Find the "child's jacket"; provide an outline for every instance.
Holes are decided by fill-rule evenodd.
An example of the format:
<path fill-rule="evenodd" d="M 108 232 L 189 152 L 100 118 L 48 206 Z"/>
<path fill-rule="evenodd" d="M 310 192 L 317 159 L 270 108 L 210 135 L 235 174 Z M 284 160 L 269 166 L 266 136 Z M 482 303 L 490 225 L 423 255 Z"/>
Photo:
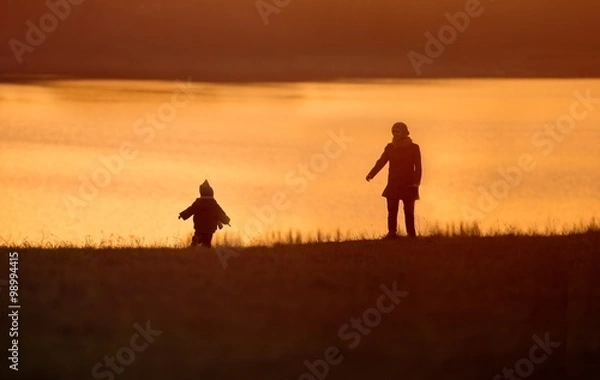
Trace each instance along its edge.
<path fill-rule="evenodd" d="M 214 198 L 210 197 L 202 197 L 197 199 L 190 207 L 180 213 L 181 217 L 186 220 L 193 215 L 194 228 L 196 233 L 213 234 L 217 229 L 219 223 L 225 224 L 229 224 L 230 218 L 225 213 Z"/>

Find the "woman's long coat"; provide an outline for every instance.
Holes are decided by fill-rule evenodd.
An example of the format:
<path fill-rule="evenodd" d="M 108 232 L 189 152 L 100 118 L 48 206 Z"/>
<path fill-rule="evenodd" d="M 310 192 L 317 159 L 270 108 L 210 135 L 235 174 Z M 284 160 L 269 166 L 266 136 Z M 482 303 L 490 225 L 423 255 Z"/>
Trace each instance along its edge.
<path fill-rule="evenodd" d="M 419 189 L 422 173 L 420 146 L 410 141 L 409 142 L 398 144 L 391 143 L 386 146 L 383 153 L 369 174 L 369 177 L 375 177 L 389 161 L 389 170 L 388 183 L 381 196 L 392 199 L 400 199 L 408 201 L 419 200 Z"/>

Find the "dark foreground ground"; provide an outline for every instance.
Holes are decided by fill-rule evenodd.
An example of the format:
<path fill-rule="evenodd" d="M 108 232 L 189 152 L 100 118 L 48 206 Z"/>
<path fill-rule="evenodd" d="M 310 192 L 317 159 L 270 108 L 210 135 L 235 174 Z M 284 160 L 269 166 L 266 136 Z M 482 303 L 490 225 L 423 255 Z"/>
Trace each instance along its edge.
<path fill-rule="evenodd" d="M 600 248 L 599 233 L 560 237 L 425 238 L 417 241 L 371 241 L 244 249 L 224 269 L 215 251 L 179 249 L 101 249 L 19 250 L 19 373 L 8 371 L 5 357 L 0 378 L 46 379 L 275 379 L 511 379 L 595 379 L 600 372 Z M 7 337 L 6 288 L 2 289 L 2 336 Z M 382 287 L 395 288 L 407 294 L 390 297 Z M 145 338 L 137 332 L 149 323 L 151 330 Z M 2 269 L 8 260 L 8 248 L 2 251 Z M 104 357 L 116 357 L 113 371 Z M 502 376 L 503 368 L 514 370 L 518 371 Z M 9 347 L 5 337 L 2 346 Z"/>

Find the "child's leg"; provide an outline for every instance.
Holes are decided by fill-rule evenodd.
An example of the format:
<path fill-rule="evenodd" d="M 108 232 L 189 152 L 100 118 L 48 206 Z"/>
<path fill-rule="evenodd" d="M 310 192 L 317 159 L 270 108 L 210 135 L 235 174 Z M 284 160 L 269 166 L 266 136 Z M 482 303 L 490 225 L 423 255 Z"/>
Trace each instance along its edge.
<path fill-rule="evenodd" d="M 205 247 L 206 247 L 210 248 L 213 234 L 202 234 L 201 237 L 201 244 Z"/>
<path fill-rule="evenodd" d="M 195 233 L 192 238 L 191 247 L 193 247 L 199 244 L 201 244 L 201 238 L 200 234 L 196 233 Z"/>

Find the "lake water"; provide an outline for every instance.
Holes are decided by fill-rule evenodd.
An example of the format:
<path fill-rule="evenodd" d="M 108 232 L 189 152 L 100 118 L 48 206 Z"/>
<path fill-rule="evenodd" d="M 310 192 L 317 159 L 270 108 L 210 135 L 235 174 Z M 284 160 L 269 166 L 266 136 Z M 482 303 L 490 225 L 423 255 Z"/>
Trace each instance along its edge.
<path fill-rule="evenodd" d="M 386 183 L 387 167 L 369 184 L 364 178 L 391 138 L 390 128 L 394 121 L 406 121 L 423 154 L 423 181 L 416 211 L 418 231 L 425 234 L 433 225 L 477 220 L 482 227 L 503 230 L 512 228 L 545 230 L 588 221 L 600 212 L 600 101 L 582 98 L 600 98 L 600 80 L 449 80 L 238 85 L 147 81 L 93 81 L 85 80 L 0 84 L 0 237 L 11 242 L 71 241 L 78 244 L 88 238 L 96 242 L 115 236 L 135 236 L 147 242 L 171 243 L 189 236 L 193 224 L 176 218 L 198 195 L 198 184 L 208 178 L 215 190 L 215 197 L 233 220 L 228 232 L 247 241 L 277 231 L 298 230 L 306 234 L 317 231 L 377 235 L 386 233 L 386 208 L 381 193 Z"/>

